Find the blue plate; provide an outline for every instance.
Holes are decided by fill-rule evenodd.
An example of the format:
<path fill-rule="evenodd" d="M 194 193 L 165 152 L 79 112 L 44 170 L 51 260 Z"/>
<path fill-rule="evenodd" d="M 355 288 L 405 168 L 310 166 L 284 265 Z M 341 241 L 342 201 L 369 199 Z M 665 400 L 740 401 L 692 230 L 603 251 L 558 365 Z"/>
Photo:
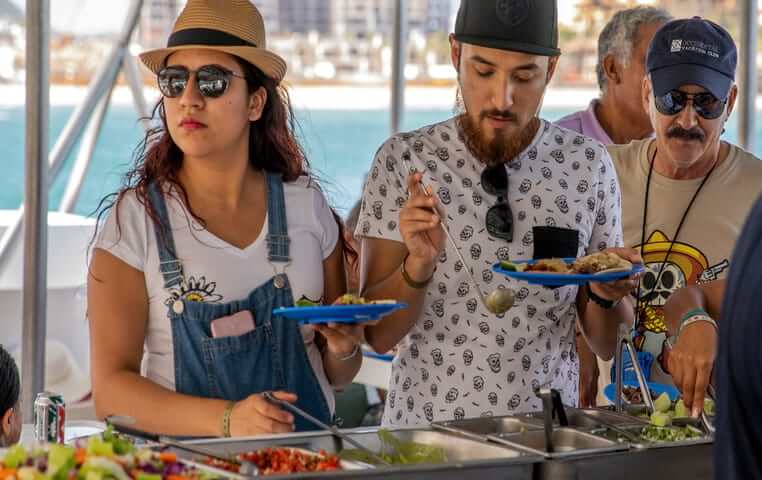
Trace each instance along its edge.
<path fill-rule="evenodd" d="M 499 262 L 492 266 L 492 270 L 496 272 L 515 279 L 525 281 L 531 284 L 538 285 L 552 286 L 575 285 L 582 285 L 591 282 L 609 282 L 625 278 L 644 271 L 644 266 L 641 264 L 635 264 L 631 270 L 625 271 L 618 271 L 595 274 L 565 274 L 541 272 L 521 272 L 502 269 Z M 536 260 L 530 260 L 526 261 L 513 261 L 510 263 L 519 264 L 534 264 Z M 568 263 L 572 263 L 576 259 L 572 258 L 564 258 L 563 260 Z"/>
<path fill-rule="evenodd" d="M 654 400 L 663 393 L 667 393 L 671 401 L 675 401 L 680 398 L 680 394 L 677 388 L 671 385 L 663 384 L 660 383 L 646 382 L 651 391 L 656 394 Z M 606 386 L 603 391 L 604 395 L 608 401 L 614 404 L 616 396 L 615 384 L 611 383 Z M 638 386 L 637 382 L 624 382 L 624 385 L 630 387 L 636 387 Z"/>
<path fill-rule="evenodd" d="M 296 320 L 301 324 L 351 323 L 363 323 L 377 320 L 397 310 L 407 307 L 405 303 L 397 303 L 393 304 L 340 305 L 306 307 L 282 307 L 273 310 L 273 314 Z"/>

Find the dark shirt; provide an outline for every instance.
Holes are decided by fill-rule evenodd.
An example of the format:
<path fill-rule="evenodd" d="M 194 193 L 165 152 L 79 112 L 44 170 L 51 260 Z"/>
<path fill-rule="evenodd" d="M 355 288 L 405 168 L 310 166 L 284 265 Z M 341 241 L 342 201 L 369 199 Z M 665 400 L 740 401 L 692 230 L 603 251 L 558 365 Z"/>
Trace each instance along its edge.
<path fill-rule="evenodd" d="M 739 238 L 733 257 L 733 263 L 729 275 L 720 324 L 718 361 L 716 376 L 718 384 L 717 395 L 717 432 L 715 446 L 715 478 L 725 480 L 762 478 L 762 400 L 762 298 L 760 294 L 762 282 L 762 197 L 754 207 Z"/>

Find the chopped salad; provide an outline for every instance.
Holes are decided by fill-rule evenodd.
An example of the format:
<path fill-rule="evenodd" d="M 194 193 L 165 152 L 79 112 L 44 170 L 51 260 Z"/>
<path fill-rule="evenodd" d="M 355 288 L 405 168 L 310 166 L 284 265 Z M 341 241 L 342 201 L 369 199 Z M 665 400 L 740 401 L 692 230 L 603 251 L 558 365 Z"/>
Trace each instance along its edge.
<path fill-rule="evenodd" d="M 10 447 L 0 461 L 0 480 L 210 480 L 222 477 L 211 472 L 203 471 L 179 461 L 175 454 L 136 448 L 130 441 L 115 434 L 110 428 L 100 436 L 95 436 L 74 446 L 52 444 L 41 447 L 27 448 L 20 444 Z"/>
<path fill-rule="evenodd" d="M 287 473 L 312 472 L 326 472 L 342 470 L 339 458 L 334 455 L 330 455 L 323 451 L 316 453 L 293 448 L 266 448 L 260 450 L 238 454 L 237 459 L 246 460 L 255 464 L 259 470 L 259 475 L 271 475 Z M 209 459 L 205 462 L 211 466 L 238 473 L 239 467 L 231 463 L 215 459 Z"/>

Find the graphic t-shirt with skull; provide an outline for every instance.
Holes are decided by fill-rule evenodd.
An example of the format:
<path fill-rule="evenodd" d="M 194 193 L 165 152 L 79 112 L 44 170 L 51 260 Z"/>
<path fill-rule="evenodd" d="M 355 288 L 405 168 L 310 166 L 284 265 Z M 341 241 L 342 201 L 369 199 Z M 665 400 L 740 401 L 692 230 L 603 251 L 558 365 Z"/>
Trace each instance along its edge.
<path fill-rule="evenodd" d="M 515 218 L 512 243 L 490 236 L 485 226 L 486 211 L 498 201 L 483 189 L 479 178 L 485 166 L 468 151 L 459 135 L 454 118 L 444 122 L 392 137 L 378 150 L 364 189 L 363 206 L 355 235 L 402 242 L 398 226 L 399 214 L 407 198 L 406 177 L 412 168 L 425 172 L 424 182 L 434 189 L 446 214 L 446 221 L 469 265 L 463 265 L 449 244 L 441 256 L 433 278 L 427 288 L 423 312 L 410 332 L 400 344 L 393 365 L 383 424 L 402 425 L 539 410 L 542 405 L 533 392 L 536 386 L 549 386 L 561 390 L 564 404 L 576 405 L 578 398 L 578 366 L 575 343 L 577 286 L 550 289 L 515 281 L 492 272 L 491 267 L 498 260 L 520 260 L 533 258 L 533 226 L 549 226 L 576 230 L 579 234 L 578 256 L 622 244 L 620 192 L 612 162 L 605 148 L 599 143 L 544 121 L 530 146 L 506 166 L 509 178 L 508 199 Z M 484 293 L 502 286 L 516 290 L 516 306 L 502 316 L 491 315 L 480 303 L 464 268 L 471 268 Z"/>

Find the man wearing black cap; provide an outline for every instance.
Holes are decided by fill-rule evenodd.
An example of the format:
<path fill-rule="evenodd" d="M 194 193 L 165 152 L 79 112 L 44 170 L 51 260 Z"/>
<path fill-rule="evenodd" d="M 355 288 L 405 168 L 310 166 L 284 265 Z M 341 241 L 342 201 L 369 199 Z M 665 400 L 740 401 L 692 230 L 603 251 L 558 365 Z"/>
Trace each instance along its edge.
<path fill-rule="evenodd" d="M 720 139 L 735 104 L 737 89 L 734 83 L 737 55 L 735 44 L 727 31 L 711 21 L 695 17 L 668 22 L 656 34 L 649 47 L 646 65 L 648 75 L 643 84 L 643 101 L 655 129 L 655 138 L 608 148 L 616 166 L 622 191 L 623 226 L 625 245 L 639 248 L 647 267 L 637 294 L 638 315 L 634 340 L 638 349 L 653 354 L 652 381 L 670 383 L 672 372 L 689 405 L 695 390 L 705 391 L 711 370 L 690 363 L 691 355 L 682 355 L 675 366 L 671 361 L 666 336 L 668 332 L 662 309 L 672 292 L 687 285 L 703 283 L 725 277 L 735 241 L 752 204 L 762 188 L 762 162 L 751 154 Z M 716 342 L 716 323 L 708 316 L 688 315 L 676 343 L 680 349 L 709 339 Z M 701 405 L 695 404 L 692 413 L 700 413 Z"/>
<path fill-rule="evenodd" d="M 374 299 L 395 298 L 409 307 L 366 329 L 367 340 L 378 351 L 386 351 L 401 342 L 393 366 L 383 423 L 399 425 L 538 410 L 542 404 L 533 392 L 540 387 L 557 388 L 566 404 L 578 404 L 578 367 L 575 344 L 575 324 L 579 321 L 594 348 L 604 357 L 612 356 L 618 324 L 632 314 L 630 300 L 620 301 L 637 284 L 632 279 L 580 289 L 573 285 L 552 289 L 515 281 L 493 273 L 490 266 L 499 260 L 578 256 L 622 245 L 619 188 L 610 158 L 602 144 L 536 117 L 559 56 L 555 0 L 462 0 L 451 42 L 452 62 L 458 72 L 461 113 L 444 122 L 392 137 L 379 149 L 367 180 L 356 235 L 362 239 L 361 283 L 364 296 Z M 516 291 L 515 308 L 497 316 L 482 303 L 478 290 L 486 293 L 502 287 Z M 443 226 L 451 232 L 465 261 L 446 243 Z M 633 251 L 619 251 L 633 261 L 640 260 Z M 474 273 L 476 286 L 465 269 Z"/>
<path fill-rule="evenodd" d="M 18 368 L 13 358 L 4 347 L 0 344 L 0 448 L 4 448 L 12 445 L 18 442 L 20 437 L 22 424 L 21 422 L 20 401 L 20 380 Z"/>

